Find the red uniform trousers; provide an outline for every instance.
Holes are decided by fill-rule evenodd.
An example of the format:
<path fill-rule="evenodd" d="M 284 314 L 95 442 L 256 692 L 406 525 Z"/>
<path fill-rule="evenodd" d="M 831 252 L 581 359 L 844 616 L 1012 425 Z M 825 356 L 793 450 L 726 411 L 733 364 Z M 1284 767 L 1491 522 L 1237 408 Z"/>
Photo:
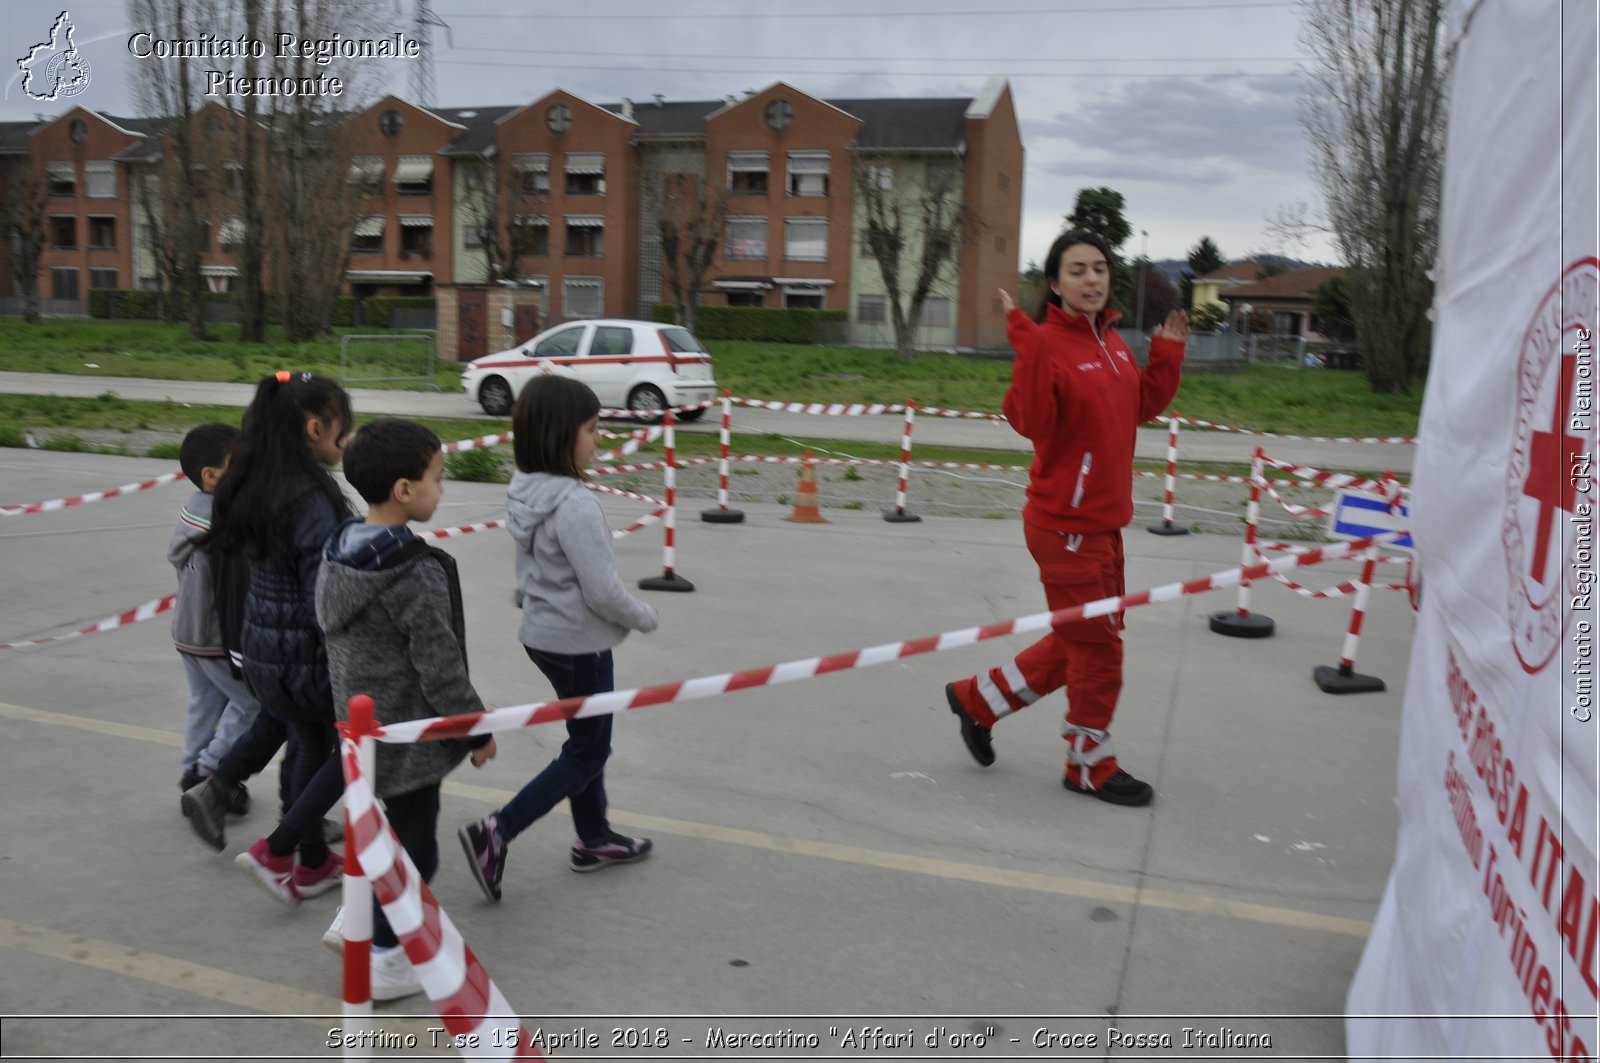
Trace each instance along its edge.
<path fill-rule="evenodd" d="M 956 696 L 975 723 L 986 727 L 1065 686 L 1068 703 L 1063 736 L 1069 743 L 1066 778 L 1082 787 L 1097 788 L 1120 770 L 1107 733 L 1122 686 L 1123 645 L 1121 636 L 1122 612 L 1053 626 L 1051 632 L 1007 664 L 955 683 Z M 1053 611 L 1125 594 L 1123 543 L 1120 531 L 1074 535 L 1024 525 L 1026 542 L 1039 567 L 1047 605 Z"/>

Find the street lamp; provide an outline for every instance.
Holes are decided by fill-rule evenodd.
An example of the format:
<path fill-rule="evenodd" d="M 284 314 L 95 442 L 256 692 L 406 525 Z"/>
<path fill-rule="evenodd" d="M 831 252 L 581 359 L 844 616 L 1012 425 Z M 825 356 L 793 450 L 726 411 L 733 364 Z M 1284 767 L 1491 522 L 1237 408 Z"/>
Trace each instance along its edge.
<path fill-rule="evenodd" d="M 1148 264 L 1148 231 L 1141 229 L 1142 245 L 1141 257 L 1136 282 L 1136 333 L 1143 335 L 1143 318 L 1145 295 L 1145 274 Z"/>

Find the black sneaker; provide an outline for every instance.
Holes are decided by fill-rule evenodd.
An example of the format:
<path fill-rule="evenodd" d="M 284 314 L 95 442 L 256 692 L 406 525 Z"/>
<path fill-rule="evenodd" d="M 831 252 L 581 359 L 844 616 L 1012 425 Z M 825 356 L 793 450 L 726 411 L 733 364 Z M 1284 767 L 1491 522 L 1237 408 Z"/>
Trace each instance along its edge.
<path fill-rule="evenodd" d="M 183 773 L 180 779 L 179 785 L 180 791 L 186 791 L 199 784 L 203 777 L 197 769 L 191 768 Z"/>
<path fill-rule="evenodd" d="M 490 901 L 498 901 L 502 898 L 500 884 L 506 860 L 506 846 L 497 840 L 490 817 L 470 823 L 458 830 L 458 837 L 467 856 L 472 874 Z"/>
<path fill-rule="evenodd" d="M 958 716 L 960 723 L 960 731 L 962 739 L 972 757 L 982 766 L 988 766 L 994 764 L 995 756 L 991 745 L 990 729 L 976 724 L 963 708 L 956 694 L 954 683 L 946 683 L 945 690 L 947 700 L 952 712 Z"/>
<path fill-rule="evenodd" d="M 241 783 L 236 786 L 228 797 L 227 802 L 227 812 L 232 815 L 239 816 L 247 815 L 252 806 L 251 798 L 245 785 Z"/>
<path fill-rule="evenodd" d="M 1108 803 L 1126 806 L 1144 806 L 1150 804 L 1154 795 L 1153 786 L 1134 777 L 1125 771 L 1120 770 L 1098 788 L 1079 787 L 1066 777 L 1062 778 L 1064 787 L 1074 792 L 1090 795 Z"/>

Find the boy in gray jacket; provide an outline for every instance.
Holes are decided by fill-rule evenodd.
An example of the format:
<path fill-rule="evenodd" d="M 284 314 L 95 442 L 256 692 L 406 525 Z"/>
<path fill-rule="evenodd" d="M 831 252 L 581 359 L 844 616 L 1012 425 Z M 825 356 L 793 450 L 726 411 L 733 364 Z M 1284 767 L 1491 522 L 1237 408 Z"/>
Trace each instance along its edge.
<path fill-rule="evenodd" d="M 339 526 L 328 541 L 316 588 L 316 616 L 324 632 L 335 704 L 340 720 L 347 717 L 349 699 L 358 693 L 372 696 L 378 721 L 383 724 L 484 710 L 468 676 L 461 590 L 454 558 L 412 533 L 407 523 L 431 519 L 443 492 L 443 455 L 437 435 L 415 422 L 386 418 L 367 424 L 354 436 L 343 456 L 344 476 L 369 505 L 365 519 L 351 518 Z M 495 756 L 494 738 L 485 734 L 469 739 L 406 744 L 378 743 L 373 789 L 384 802 L 386 817 L 425 882 L 431 879 L 438 866 L 437 826 L 442 779 L 470 753 L 475 767 Z M 421 991 L 421 985 L 382 912 L 375 902 L 371 989 L 374 1000 L 393 1000 Z M 339 939 L 330 927 L 331 944 Z"/>
<path fill-rule="evenodd" d="M 198 489 L 183 506 L 168 549 L 168 559 L 177 570 L 178 588 L 171 631 L 174 644 L 184 664 L 189 691 L 179 788 L 188 791 L 216 769 L 217 763 L 257 716 L 260 707 L 247 685 L 230 670 L 214 597 L 211 557 L 203 542 L 211 530 L 212 493 L 226 466 L 228 451 L 239 434 L 239 428 L 224 423 L 207 423 L 188 431 L 180 447 L 180 464 L 187 479 Z M 241 815 L 249 809 L 248 794 L 242 785 L 231 793 L 228 811 Z"/>

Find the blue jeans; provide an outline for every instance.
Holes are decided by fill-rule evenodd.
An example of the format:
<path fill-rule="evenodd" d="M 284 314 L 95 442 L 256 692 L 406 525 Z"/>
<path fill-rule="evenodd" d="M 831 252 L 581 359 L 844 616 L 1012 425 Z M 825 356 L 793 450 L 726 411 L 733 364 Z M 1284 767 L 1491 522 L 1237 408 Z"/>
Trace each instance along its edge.
<path fill-rule="evenodd" d="M 568 738 L 557 757 L 496 814 L 500 834 L 507 843 L 564 799 L 568 799 L 578 839 L 587 842 L 603 840 L 609 833 L 603 768 L 611 752 L 612 715 L 567 720 Z M 523 648 L 552 684 L 558 699 L 583 696 L 614 691 L 614 665 L 612 651 L 568 655 Z"/>

